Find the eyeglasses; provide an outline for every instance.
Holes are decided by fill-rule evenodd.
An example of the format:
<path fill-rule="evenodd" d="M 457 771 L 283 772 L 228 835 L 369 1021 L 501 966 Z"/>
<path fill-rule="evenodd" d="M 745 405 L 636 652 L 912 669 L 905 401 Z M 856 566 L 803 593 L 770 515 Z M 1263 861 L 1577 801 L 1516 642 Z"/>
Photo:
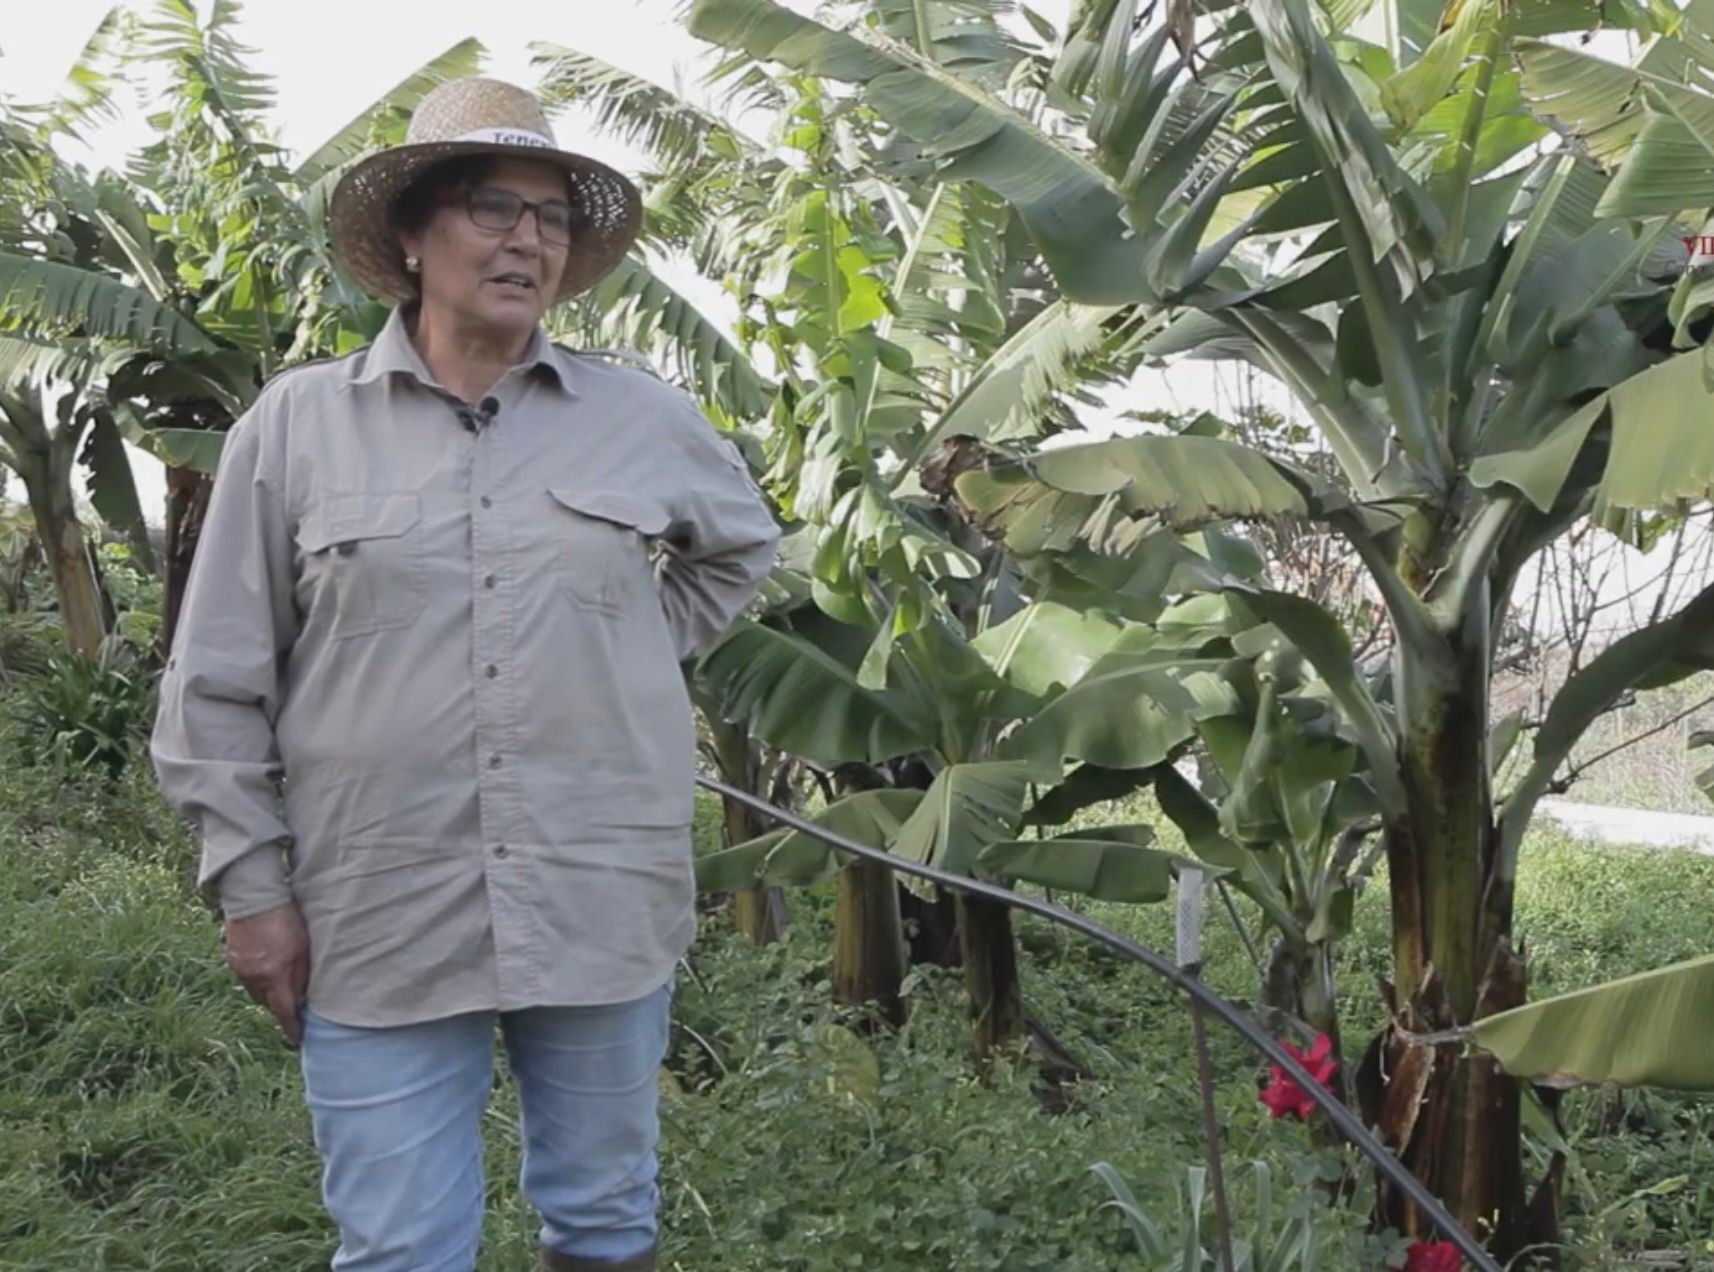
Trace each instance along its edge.
<path fill-rule="evenodd" d="M 562 246 L 570 245 L 580 219 L 581 209 L 564 200 L 529 201 L 508 190 L 491 187 L 476 187 L 468 192 L 466 209 L 472 222 L 482 228 L 499 232 L 509 231 L 517 226 L 526 210 L 534 211 L 539 235 L 544 241 Z"/>

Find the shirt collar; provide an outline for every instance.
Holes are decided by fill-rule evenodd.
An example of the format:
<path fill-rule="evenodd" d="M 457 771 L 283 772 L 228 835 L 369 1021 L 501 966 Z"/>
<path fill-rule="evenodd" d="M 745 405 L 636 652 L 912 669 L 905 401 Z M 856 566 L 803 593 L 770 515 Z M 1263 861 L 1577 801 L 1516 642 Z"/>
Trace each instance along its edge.
<path fill-rule="evenodd" d="M 563 351 L 551 341 L 539 325 L 533 332 L 519 365 L 526 367 L 545 380 L 552 379 L 561 391 L 570 396 L 576 396 L 568 361 Z"/>
<path fill-rule="evenodd" d="M 411 339 L 408 327 L 411 306 L 401 305 L 393 310 L 363 359 L 354 361 L 351 385 L 363 385 L 396 373 L 408 374 L 425 386 L 444 392 L 426 366 Z M 575 394 L 569 370 L 561 353 L 538 325 L 533 332 L 517 365 L 541 376 L 544 380 L 550 378 L 567 394 Z"/>

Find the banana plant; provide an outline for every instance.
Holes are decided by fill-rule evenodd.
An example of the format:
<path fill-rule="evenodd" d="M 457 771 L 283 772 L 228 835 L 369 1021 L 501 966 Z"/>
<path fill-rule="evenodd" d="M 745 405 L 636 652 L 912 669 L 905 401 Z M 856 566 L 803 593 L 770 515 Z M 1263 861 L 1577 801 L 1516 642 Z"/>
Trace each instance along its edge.
<path fill-rule="evenodd" d="M 11 147 L 0 175 L 0 203 L 18 211 L 0 249 L 0 377 L 17 392 L 50 376 L 90 430 L 84 450 L 97 510 L 144 545 L 143 518 L 121 438 L 152 453 L 168 466 L 166 612 L 161 638 L 168 643 L 195 547 L 196 514 L 219 456 L 222 431 L 249 403 L 265 378 L 289 362 L 355 347 L 385 314 L 338 279 L 317 211 L 340 168 L 365 142 L 401 138 L 410 106 L 438 82 L 476 70 L 481 49 L 473 40 L 458 43 L 395 86 L 294 169 L 267 133 L 272 86 L 248 67 L 234 33 L 235 7 L 217 4 L 205 19 L 183 0 L 160 0 L 146 17 L 116 6 L 76 64 L 57 104 L 18 108 L 7 127 L 30 147 Z M 50 143 L 87 119 L 111 110 L 121 67 L 144 62 L 163 70 L 166 88 L 153 139 L 124 174 L 88 174 L 55 158 Z M 45 512 L 69 502 L 69 497 L 46 492 L 37 502 Z M 43 537 L 69 543 L 64 525 L 54 524 Z"/>
<path fill-rule="evenodd" d="M 1177 825 L 1198 858 L 1232 871 L 1231 885 L 1254 901 L 1276 938 L 1261 973 L 1263 1006 L 1282 1015 L 1285 1029 L 1299 1023 L 1312 1035 L 1326 1034 L 1343 1054 L 1334 959 L 1338 943 L 1349 935 L 1358 885 L 1366 870 L 1362 854 L 1377 808 L 1360 749 L 1345 731 L 1326 684 L 1271 624 L 1259 623 L 1233 638 L 1238 651 L 1262 650 L 1241 667 L 1240 692 L 1199 723 L 1201 792 L 1173 765 L 1154 770 L 1154 788 L 1163 813 Z"/>
<path fill-rule="evenodd" d="M 130 285 L 80 270 L 76 258 L 104 238 L 97 220 L 121 202 L 110 185 L 100 188 L 65 167 L 52 150 L 53 141 L 113 112 L 118 69 L 135 29 L 130 15 L 117 8 L 106 16 L 71 67 L 59 96 L 38 106 L 0 103 L 0 423 L 0 465 L 19 475 L 53 579 L 63 637 L 74 652 L 94 657 L 105 636 L 104 605 L 89 538 L 75 505 L 74 476 L 80 463 L 89 468 L 91 493 L 99 514 L 130 535 L 142 561 L 151 560 L 141 510 L 111 404 L 81 391 L 86 382 L 105 380 L 131 341 L 160 342 L 188 352 L 207 345 L 197 328 Z M 69 326 L 77 337 L 62 338 Z"/>
<path fill-rule="evenodd" d="M 1529 1232 L 1517 1085 L 1489 1059 L 1421 1039 L 1523 1005 L 1526 968 L 1512 936 L 1519 849 L 1532 812 L 1586 725 L 1627 689 L 1664 683 L 1709 663 L 1713 588 L 1664 621 L 1618 642 L 1566 685 L 1534 738 L 1524 778 L 1497 792 L 1494 757 L 1505 737 L 1490 718 L 1493 633 L 1531 556 L 1587 515 L 1618 526 L 1632 513 L 1708 497 L 1714 459 L 1700 423 L 1709 407 L 1697 308 L 1669 309 L 1686 266 L 1685 224 L 1658 203 L 1628 220 L 1611 215 L 1619 179 L 1572 149 L 1538 147 L 1548 125 L 1529 112 L 1514 55 L 1542 37 L 1593 26 L 1591 5 L 1467 3 L 1397 56 L 1340 32 L 1331 40 L 1306 0 L 1263 0 L 1206 14 L 1191 31 L 1143 21 L 1129 0 L 1083 7 L 1045 94 L 1067 104 L 1052 127 L 908 45 L 809 20 L 769 0 L 696 0 L 692 29 L 732 48 L 849 85 L 888 126 L 929 153 L 941 181 L 984 184 L 1017 210 L 1065 298 L 1083 304 L 1144 306 L 1172 317 L 1163 348 L 1253 363 L 1291 391 L 1338 461 L 1334 482 L 1206 437 L 1144 437 L 1012 457 L 965 472 L 956 483 L 973 516 L 1013 552 L 1050 559 L 1054 569 L 1097 579 L 1158 529 L 1261 516 L 1309 517 L 1342 536 L 1365 569 L 1395 633 L 1391 668 L 1381 680 L 1358 674 L 1336 620 L 1314 603 L 1250 588 L 1211 565 L 1196 586 L 1245 598 L 1315 670 L 1363 762 L 1374 796 L 1393 896 L 1392 1024 L 1372 1045 L 1354 1083 L 1394 1148 L 1502 1257 L 1552 1233 Z M 1380 1217 L 1410 1235 L 1426 1227 L 1403 1198 L 1383 1190 Z M 1694 9 L 1685 19 L 1680 61 L 1702 57 Z"/>
<path fill-rule="evenodd" d="M 960 581 L 948 562 L 970 569 L 944 542 L 935 543 L 922 506 L 924 457 L 937 461 L 942 440 L 962 431 L 1003 438 L 1049 433 L 1060 419 L 1060 393 L 1105 363 L 1132 364 L 1150 328 L 1120 308 L 1053 303 L 1004 316 L 976 284 L 1007 270 L 999 245 L 1016 252 L 1015 221 L 995 217 L 994 204 L 945 186 L 925 200 L 895 186 L 862 191 L 893 216 L 895 240 L 880 251 L 898 262 L 884 291 L 867 274 L 886 272 L 864 254 L 876 231 L 856 231 L 840 217 L 867 215 L 863 204 L 828 215 L 830 195 L 814 189 L 796 211 L 817 242 L 791 262 L 803 270 L 813 322 L 771 322 L 760 330 L 777 362 L 790 366 L 805 348 L 819 355 L 819 385 L 793 384 L 793 403 L 809 413 L 806 428 L 792 414 L 775 437 L 773 483 L 790 509 L 819 533 L 813 594 L 823 611 L 873 635 L 855 671 L 874 689 L 889 660 L 901 658 L 944 704 L 965 698 L 933 656 L 913 647 L 926 631 L 973 633 L 1003 619 L 1010 567 L 998 560 L 982 593 L 946 605 L 935 588 L 956 593 Z M 1063 888 L 1078 880 L 1097 895 L 1133 900 L 1163 896 L 1168 873 L 1158 858 L 1126 851 L 1138 832 L 1130 830 L 1115 843 L 1096 835 L 1043 847 L 1014 841 L 992 843 L 979 855 L 982 869 Z M 889 879 L 862 865 L 841 875 L 842 913 L 880 921 L 872 942 L 840 937 L 835 987 L 885 984 L 886 976 L 860 970 L 866 948 L 880 965 L 898 967 L 890 922 Z M 1015 983 L 1008 919 L 985 924 L 994 939 L 970 944 L 967 969 L 1002 968 L 984 983 Z M 828 118 L 820 102 L 808 100 L 791 115 L 787 134 L 799 147 L 822 148 L 846 120 Z M 972 980 L 978 1020 L 998 1023 L 991 1038 L 1005 1037 L 1019 1019 L 1012 988 L 996 999 Z M 967 721 L 944 721 L 929 749 L 939 756 L 988 753 Z M 755 728 L 780 746 L 814 746 L 766 732 L 794 722 L 795 712 L 768 713 L 758 690 L 734 701 L 731 710 L 759 712 Z M 801 296 L 770 303 L 771 311 L 802 312 Z M 763 241 L 798 241 L 763 221 Z M 751 665 L 787 674 L 785 658 Z M 717 660 L 704 665 L 705 676 L 729 671 Z M 860 886 L 877 889 L 863 902 L 851 895 Z M 835 749 L 809 752 L 837 765 Z M 757 289 L 749 278 L 739 278 L 739 294 Z M 879 757 L 848 751 L 844 755 L 874 763 Z M 731 879 L 751 880 L 741 867 Z"/>
<path fill-rule="evenodd" d="M 90 555 L 93 550 L 74 504 L 71 477 L 85 438 L 118 444 L 111 416 L 98 416 L 53 380 L 44 378 L 29 384 L 0 387 L 0 465 L 17 473 L 23 482 L 56 593 L 64 641 L 73 652 L 92 657 L 99 652 L 107 633 L 99 585 Z"/>
<path fill-rule="evenodd" d="M 800 80 L 786 85 L 779 140 L 800 159 L 776 174 L 771 212 L 734 231 L 753 243 L 728 286 L 757 300 L 744 326 L 782 374 L 771 420 L 769 482 L 788 517 L 804 525 L 815 541 L 809 588 L 816 608 L 790 631 L 741 627 L 702 661 L 701 677 L 761 739 L 832 769 L 912 762 L 926 801 L 909 832 L 889 848 L 973 871 L 989 848 L 1021 863 L 1024 850 L 1001 848 L 1019 834 L 1027 785 L 1058 780 L 1059 760 L 1040 770 L 990 758 L 1006 687 L 971 644 L 972 635 L 1010 615 L 1009 572 L 996 554 L 980 561 L 963 547 L 920 471 L 947 432 L 943 421 L 984 410 L 989 429 L 1028 436 L 1050 430 L 1061 390 L 1090 361 L 1138 356 L 1142 338 L 1126 314 L 1019 300 L 1005 279 L 1026 274 L 1007 258 L 1011 216 L 996 199 L 947 186 L 926 195 L 901 178 L 882 181 L 869 141 L 873 119 L 862 103 L 839 100 Z M 1022 1015 L 1009 915 L 994 906 L 958 901 L 959 934 L 982 1054 L 1022 1034 Z M 900 968 L 893 882 L 885 871 L 859 864 L 840 873 L 841 913 L 866 925 L 868 936 L 836 936 L 835 992 L 855 999 L 890 981 L 878 968 Z M 819 684 L 825 725 L 811 724 L 798 691 Z M 879 708 L 880 715 L 848 729 L 845 707 Z M 998 394 L 1021 412 L 985 411 Z"/>
<path fill-rule="evenodd" d="M 881 685 L 864 685 L 862 667 L 874 638 L 869 630 L 808 607 L 765 624 L 742 623 L 702 659 L 700 678 L 722 691 L 721 713 L 814 765 L 835 772 L 907 759 L 920 766 L 921 784 L 859 790 L 834 800 L 812 820 L 906 859 L 1003 882 L 1025 881 L 1127 903 L 1162 900 L 1184 861 L 1152 845 L 1152 829 L 1143 825 L 1098 826 L 1044 838 L 1038 826 L 1061 819 L 1067 807 L 1105 797 L 1081 782 L 1052 806 L 1065 774 L 1064 757 L 1091 756 L 1108 766 L 1145 770 L 1194 735 L 1198 697 L 1171 653 L 1149 653 L 1154 638 L 1144 625 L 1085 616 L 1053 602 L 1039 602 L 969 640 L 938 618 L 920 623 L 898 639 Z M 1011 928 L 994 926 L 1006 910 L 959 911 L 960 942 L 981 1053 L 1017 1039 L 1023 1020 Z M 769 833 L 699 860 L 699 885 L 706 889 L 804 885 L 839 869 L 835 853 L 817 839 L 791 831 Z M 856 919 L 892 902 L 892 885 L 861 893 L 840 869 L 842 913 Z M 874 964 L 902 969 L 895 935 L 848 969 L 853 983 L 875 993 Z"/>
<path fill-rule="evenodd" d="M 1121 636 L 1098 671 L 1080 679 L 1008 735 L 1000 753 L 1030 754 L 1037 746 L 1078 762 L 1059 789 L 1044 796 L 1027 816 L 1034 823 L 1061 822 L 1087 804 L 1152 786 L 1160 809 L 1179 829 L 1190 852 L 1228 885 L 1252 899 L 1275 936 L 1273 951 L 1259 967 L 1263 1005 L 1283 1017 L 1282 1026 L 1340 1038 L 1333 951 L 1349 931 L 1356 889 L 1372 857 L 1363 847 L 1376 825 L 1377 805 L 1362 749 L 1340 715 L 1329 684 L 1261 611 L 1282 603 L 1264 589 L 1262 564 L 1243 542 L 1215 532 L 1180 538 L 1158 531 L 1131 559 L 1158 562 L 1144 572 L 1163 593 L 1174 575 L 1201 575 L 1215 557 L 1243 583 L 1229 592 L 1192 594 Z M 1158 896 L 1123 896 L 1068 857 L 1052 872 L 1043 859 L 1030 881 L 1104 900 L 1156 900 Z M 1066 591 L 1068 606 L 1038 599 L 1025 613 L 1037 621 L 1059 612 L 1067 632 L 1102 619 L 1103 592 Z M 1153 744 L 1120 748 L 1105 733 L 1113 704 L 1128 699 L 1151 714 L 1130 724 L 1128 741 Z M 1051 597 L 1059 582 L 1050 572 L 1040 583 Z M 996 643 L 986 633 L 976 646 L 991 651 Z"/>

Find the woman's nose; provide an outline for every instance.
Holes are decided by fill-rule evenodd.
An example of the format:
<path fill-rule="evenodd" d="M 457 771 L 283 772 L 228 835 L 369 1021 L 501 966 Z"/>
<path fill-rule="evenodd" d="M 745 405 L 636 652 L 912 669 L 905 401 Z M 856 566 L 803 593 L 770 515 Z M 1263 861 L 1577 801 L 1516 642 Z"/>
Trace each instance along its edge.
<path fill-rule="evenodd" d="M 541 242 L 537 209 L 526 207 L 508 236 L 507 245 L 534 252 L 539 251 Z"/>

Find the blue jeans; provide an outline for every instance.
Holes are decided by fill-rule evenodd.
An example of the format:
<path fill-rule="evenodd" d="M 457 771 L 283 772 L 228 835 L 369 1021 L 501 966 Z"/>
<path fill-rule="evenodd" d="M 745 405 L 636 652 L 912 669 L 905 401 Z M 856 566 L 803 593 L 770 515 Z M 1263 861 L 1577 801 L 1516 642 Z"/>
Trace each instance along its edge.
<path fill-rule="evenodd" d="M 481 1117 L 492 1087 L 494 1013 L 474 1013 L 401 1028 L 355 1028 L 336 1024 L 305 1010 L 301 1062 L 317 1148 L 323 1157 L 323 1199 L 342 1236 L 332 1267 L 343 1272 L 469 1272 L 474 1267 L 483 1214 Z M 543 1008 L 498 1014 L 504 1042 L 519 1094 L 523 1156 L 521 1188 L 542 1217 L 541 1242 L 570 1255 L 601 1260 L 628 1259 L 653 1247 L 657 1228 L 658 1069 L 666 1049 L 671 985 L 632 1003 L 586 1008 Z"/>

